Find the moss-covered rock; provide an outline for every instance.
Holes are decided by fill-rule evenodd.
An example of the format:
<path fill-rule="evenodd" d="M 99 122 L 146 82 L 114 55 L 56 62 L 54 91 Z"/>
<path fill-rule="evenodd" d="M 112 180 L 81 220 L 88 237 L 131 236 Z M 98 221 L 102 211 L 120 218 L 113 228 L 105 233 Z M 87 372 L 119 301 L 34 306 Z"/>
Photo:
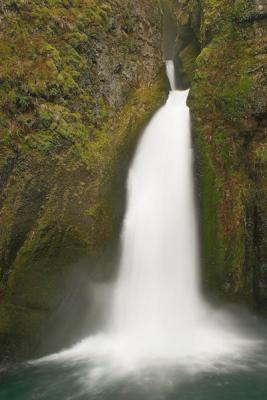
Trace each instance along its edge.
<path fill-rule="evenodd" d="M 0 170 L 0 336 L 1 358 L 16 359 L 28 357 L 38 348 L 48 334 L 52 320 L 54 332 L 59 328 L 54 316 L 67 301 L 63 314 L 69 322 L 61 345 L 65 345 L 72 334 L 72 321 L 68 314 L 77 314 L 67 300 L 73 291 L 82 290 L 81 276 L 86 276 L 86 281 L 108 279 L 113 274 L 112 261 L 103 263 L 118 235 L 123 211 L 125 171 L 141 128 L 165 97 L 165 87 L 160 49 L 160 8 L 154 5 L 154 1 L 136 2 L 116 0 L 40 0 L 16 1 L 8 0 L 1 3 L 0 69 L 0 134 L 1 147 Z"/>
<path fill-rule="evenodd" d="M 181 27 L 177 38 L 181 43 L 177 51 L 179 58 L 191 46 L 192 40 L 197 41 L 200 47 L 198 56 L 192 61 L 183 63 L 189 66 L 187 76 L 191 86 L 189 102 L 192 114 L 194 140 L 197 153 L 197 168 L 199 175 L 201 194 L 201 205 L 204 281 L 205 287 L 229 299 L 243 300 L 255 305 L 257 309 L 266 309 L 267 302 L 266 245 L 266 224 L 267 218 L 266 195 L 266 154 L 267 104 L 266 67 L 267 63 L 266 44 L 267 39 L 266 6 L 264 2 L 252 0 L 222 0 L 181 1 L 175 5 L 178 23 Z M 182 28 L 188 34 L 182 36 Z M 188 43 L 190 32 L 193 39 Z"/>

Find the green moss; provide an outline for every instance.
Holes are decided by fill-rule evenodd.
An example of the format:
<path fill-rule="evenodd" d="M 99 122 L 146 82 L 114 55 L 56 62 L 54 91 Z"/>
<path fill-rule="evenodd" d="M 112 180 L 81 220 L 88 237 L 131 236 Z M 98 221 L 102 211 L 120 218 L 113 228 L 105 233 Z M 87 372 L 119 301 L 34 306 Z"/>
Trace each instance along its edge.
<path fill-rule="evenodd" d="M 256 1 L 250 0 L 235 0 L 234 7 L 234 16 L 237 22 L 240 23 L 249 23 L 258 20 L 266 18 L 266 10 L 260 8 L 258 3 Z"/>
<path fill-rule="evenodd" d="M 265 165 L 266 165 L 267 161 L 267 144 L 265 143 L 261 143 L 263 144 L 260 144 L 256 151 L 256 160 L 259 161 L 260 164 Z"/>
<path fill-rule="evenodd" d="M 215 169 L 208 155 L 207 148 L 205 151 L 200 143 L 196 143 L 196 147 L 201 155 L 201 176 L 200 180 L 201 186 L 201 206 L 202 248 L 202 254 L 204 262 L 204 285 L 206 289 L 209 288 L 220 293 L 222 290 L 221 284 L 225 279 L 225 271 L 220 267 L 223 263 L 225 252 L 223 243 L 220 236 L 219 217 L 218 212 L 220 197 L 220 187 L 219 187 Z"/>
<path fill-rule="evenodd" d="M 242 113 L 242 112 L 246 111 L 247 105 L 253 84 L 251 79 L 246 76 L 241 78 L 239 81 L 231 82 L 227 82 L 220 94 L 221 99 L 220 100 L 224 108 L 224 112 L 231 116 L 235 116 L 235 118 L 239 118 L 238 113 Z"/>
<path fill-rule="evenodd" d="M 187 83 L 188 83 L 192 82 L 195 72 L 195 61 L 199 53 L 199 46 L 196 40 L 194 40 L 179 53 L 179 59 L 181 60 L 181 64 L 184 74 L 185 72 Z"/>
<path fill-rule="evenodd" d="M 2 6 L 2 22 L 5 28 L 0 40 L 0 124 L 1 128 L 0 189 L 0 295 L 2 303 L 0 313 L 0 341 L 3 352 L 10 351 L 10 357 L 29 354 L 48 330 L 49 320 L 61 305 L 80 284 L 77 269 L 82 270 L 87 279 L 111 279 L 115 272 L 109 251 L 118 239 L 124 204 L 124 184 L 128 163 L 143 125 L 165 98 L 165 82 L 161 68 L 161 56 L 159 47 L 160 13 L 149 1 L 148 6 L 131 9 L 129 4 L 121 1 L 71 0 L 9 1 Z M 25 310 L 29 310 L 29 317 L 25 318 Z"/>
<path fill-rule="evenodd" d="M 44 329 L 45 324 L 48 317 L 47 313 L 39 310 L 19 307 L 17 305 L 5 303 L 6 304 L 0 304 L 0 313 L 1 317 L 0 322 L 0 340 L 4 347 L 6 352 L 1 357 L 2 362 L 8 361 L 8 356 L 16 351 L 18 358 L 22 358 L 39 345 L 38 338 L 35 332 Z"/>
<path fill-rule="evenodd" d="M 262 23 L 254 24 L 255 18 L 247 19 L 245 15 L 252 15 L 256 8 L 255 3 L 239 1 L 222 3 L 214 0 L 202 2 L 202 18 L 199 27 L 202 49 L 195 62 L 195 67 L 189 101 L 193 119 L 195 145 L 200 158 L 199 167 L 201 194 L 201 207 L 204 281 L 206 287 L 214 294 L 241 301 L 245 301 L 255 305 L 266 304 L 266 296 L 260 288 L 265 287 L 264 268 L 266 261 L 262 251 L 266 246 L 263 240 L 265 230 L 263 220 L 266 214 L 266 207 L 261 200 L 264 190 L 263 176 L 266 170 L 264 128 L 266 119 L 264 109 L 266 103 L 263 99 L 266 95 L 264 87 L 264 75 L 262 67 L 262 47 L 260 43 L 266 36 L 266 26 Z M 190 12 L 189 5 L 183 6 Z"/>

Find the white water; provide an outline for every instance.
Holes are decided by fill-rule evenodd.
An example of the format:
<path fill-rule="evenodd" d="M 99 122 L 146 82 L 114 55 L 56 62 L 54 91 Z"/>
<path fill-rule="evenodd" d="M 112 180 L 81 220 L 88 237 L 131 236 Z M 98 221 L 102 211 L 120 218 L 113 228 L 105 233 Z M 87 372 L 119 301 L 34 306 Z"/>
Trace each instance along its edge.
<path fill-rule="evenodd" d="M 170 345 L 186 340 L 194 328 L 196 322 L 203 310 L 199 293 L 198 264 L 198 252 L 196 228 L 196 221 L 192 181 L 192 150 L 190 142 L 190 125 L 189 112 L 186 102 L 188 92 L 171 91 L 167 102 L 153 118 L 139 144 L 128 178 L 128 201 L 122 236 L 123 245 L 120 276 L 118 281 L 112 323 L 116 333 L 134 336 L 144 343 L 146 348 L 153 346 L 154 350 L 163 351 Z M 173 69 L 168 66 L 168 71 L 173 74 Z M 171 76 L 172 83 L 175 77 Z"/>
<path fill-rule="evenodd" d="M 171 90 L 171 91 L 175 91 L 176 89 L 176 82 L 175 73 L 174 62 L 171 60 L 166 60 L 166 73 L 170 84 Z"/>
<path fill-rule="evenodd" d="M 107 365 L 109 359 L 114 370 L 114 362 L 123 369 L 167 362 L 181 364 L 192 369 L 208 369 L 219 361 L 229 364 L 238 357 L 254 348 L 257 342 L 243 336 L 224 313 L 215 311 L 205 303 L 201 295 L 199 285 L 199 261 L 196 216 L 193 191 L 192 152 L 190 137 L 190 126 L 189 111 L 186 105 L 187 91 L 178 91 L 172 90 L 166 104 L 156 114 L 148 125 L 140 142 L 129 173 L 127 189 L 127 206 L 122 235 L 122 253 L 119 278 L 116 287 L 106 331 L 86 339 L 71 349 L 44 359 L 52 361 L 64 358 L 81 359 L 106 359 L 103 363 Z M 175 80 L 173 62 L 167 61 L 167 71 L 172 89 L 175 89 Z"/>

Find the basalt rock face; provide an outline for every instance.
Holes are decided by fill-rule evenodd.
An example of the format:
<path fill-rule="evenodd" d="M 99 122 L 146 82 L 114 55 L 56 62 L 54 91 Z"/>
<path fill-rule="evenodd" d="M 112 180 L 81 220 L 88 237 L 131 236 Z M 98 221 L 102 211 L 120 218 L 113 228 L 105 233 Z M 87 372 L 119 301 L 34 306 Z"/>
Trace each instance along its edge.
<path fill-rule="evenodd" d="M 197 153 L 197 168 L 201 194 L 200 207 L 203 253 L 204 285 L 214 292 L 230 299 L 242 300 L 254 305 L 259 310 L 267 311 L 267 287 L 266 232 L 267 210 L 266 203 L 267 119 L 267 3 L 263 0 L 201 0 L 175 1 L 169 0 L 178 20 L 178 32 L 176 54 L 183 66 L 186 81 L 191 85 L 189 104 L 192 112 L 193 136 Z"/>
<path fill-rule="evenodd" d="M 108 279 L 113 273 L 109 252 L 118 233 L 123 211 L 124 178 L 127 165 L 142 126 L 164 99 L 166 92 L 160 46 L 161 10 L 154 1 L 108 0 L 104 1 L 88 0 L 5 0 L 0 4 L 0 81 L 0 143 L 1 147 L 0 170 L 0 335 L 1 361 L 26 358 L 32 355 L 52 330 L 56 333 L 61 324 L 61 346 L 67 343 L 77 319 L 89 287 L 88 281 Z"/>

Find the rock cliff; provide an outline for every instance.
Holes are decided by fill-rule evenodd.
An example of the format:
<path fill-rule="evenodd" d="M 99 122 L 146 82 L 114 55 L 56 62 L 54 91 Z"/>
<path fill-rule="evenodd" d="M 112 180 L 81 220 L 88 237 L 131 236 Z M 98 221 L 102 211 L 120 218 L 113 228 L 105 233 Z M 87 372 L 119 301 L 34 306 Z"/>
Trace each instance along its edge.
<path fill-rule="evenodd" d="M 123 211 L 124 181 L 128 163 L 138 136 L 145 122 L 162 102 L 166 92 L 160 43 L 161 12 L 154 0 L 139 1 L 121 0 L 5 0 L 0 3 L 0 93 L 0 142 L 1 148 L 0 173 L 0 343 L 2 360 L 30 357 L 51 331 L 62 331 L 61 346 L 67 343 L 69 337 L 74 337 L 75 325 L 84 318 L 81 308 L 91 280 L 96 281 L 110 278 L 114 272 L 110 255 L 113 244 L 117 239 Z M 53 336 L 54 349 L 60 347 Z"/>
<path fill-rule="evenodd" d="M 267 2 L 262 0 L 201 0 L 175 1 L 169 0 L 177 19 L 178 33 L 176 43 L 176 56 L 183 67 L 184 79 L 191 87 L 189 102 L 192 114 L 193 126 L 193 137 L 198 156 L 197 165 L 201 195 L 200 213 L 201 217 L 203 254 L 204 282 L 205 287 L 229 299 L 242 300 L 254 305 L 257 309 L 266 310 L 267 296 L 266 224 L 267 218 L 266 195 L 266 172 L 267 150 L 266 144 L 267 116 Z"/>

